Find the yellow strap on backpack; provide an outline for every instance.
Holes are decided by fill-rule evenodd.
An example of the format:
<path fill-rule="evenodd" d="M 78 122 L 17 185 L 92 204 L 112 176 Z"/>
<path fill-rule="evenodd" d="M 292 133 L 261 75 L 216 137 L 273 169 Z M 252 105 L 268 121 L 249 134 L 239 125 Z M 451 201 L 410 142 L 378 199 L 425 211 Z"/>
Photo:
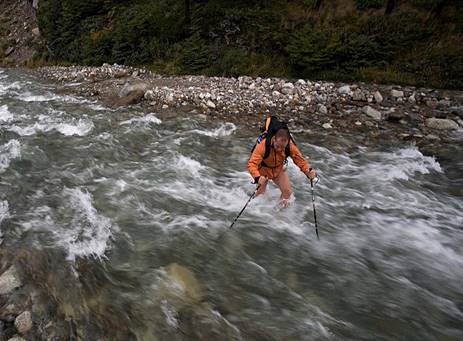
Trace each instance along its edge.
<path fill-rule="evenodd" d="M 269 126 L 271 122 L 271 118 L 270 116 L 266 118 L 265 129 L 266 132 L 268 132 Z"/>

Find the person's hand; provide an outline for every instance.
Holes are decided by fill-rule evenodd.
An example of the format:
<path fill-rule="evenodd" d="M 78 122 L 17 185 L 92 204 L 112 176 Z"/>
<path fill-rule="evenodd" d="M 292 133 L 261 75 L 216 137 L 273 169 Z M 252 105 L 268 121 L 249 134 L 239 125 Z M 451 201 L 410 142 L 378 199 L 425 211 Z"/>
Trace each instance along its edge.
<path fill-rule="evenodd" d="M 306 172 L 305 173 L 305 174 L 308 178 L 312 180 L 316 178 L 317 176 L 316 171 L 311 168 Z"/>
<path fill-rule="evenodd" d="M 263 176 L 260 176 L 257 185 L 257 190 L 256 195 L 262 194 L 265 190 L 267 182 L 268 182 L 268 178 Z"/>

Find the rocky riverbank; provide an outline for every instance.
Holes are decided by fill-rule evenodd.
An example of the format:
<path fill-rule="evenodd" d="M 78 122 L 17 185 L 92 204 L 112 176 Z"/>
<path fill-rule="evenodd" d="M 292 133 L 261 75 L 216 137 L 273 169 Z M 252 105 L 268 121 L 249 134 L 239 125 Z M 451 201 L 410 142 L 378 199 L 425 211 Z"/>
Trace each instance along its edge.
<path fill-rule="evenodd" d="M 292 129 L 302 131 L 318 131 L 327 134 L 348 134 L 363 135 L 366 144 L 379 140 L 386 141 L 415 141 L 418 146 L 426 147 L 451 141 L 454 132 L 463 126 L 463 92 L 393 86 L 362 84 L 346 84 L 300 80 L 293 81 L 275 78 L 253 78 L 244 76 L 236 78 L 193 76 L 164 76 L 153 74 L 147 70 L 117 65 L 104 64 L 100 67 L 45 67 L 37 70 L 43 77 L 61 84 L 61 91 L 98 99 L 110 106 L 124 106 L 138 104 L 156 111 L 174 110 L 185 114 L 197 112 L 234 122 L 256 125 L 258 113 L 277 114 L 289 122 Z"/>

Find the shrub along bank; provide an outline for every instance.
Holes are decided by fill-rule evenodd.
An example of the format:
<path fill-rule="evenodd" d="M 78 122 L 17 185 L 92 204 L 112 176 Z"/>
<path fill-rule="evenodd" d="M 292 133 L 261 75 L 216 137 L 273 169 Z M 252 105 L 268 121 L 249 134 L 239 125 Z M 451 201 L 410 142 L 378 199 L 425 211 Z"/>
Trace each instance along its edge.
<path fill-rule="evenodd" d="M 156 71 L 169 74 L 196 74 L 234 76 L 240 75 L 341 80 L 357 80 L 450 88 L 463 88 L 463 2 L 458 0 L 297 0 L 291 1 L 271 0 L 237 1 L 215 0 L 131 0 L 40 0 L 38 14 L 39 27 L 46 42 L 37 58 L 46 62 L 97 65 L 104 63 L 116 63 L 136 66 L 145 65 Z"/>

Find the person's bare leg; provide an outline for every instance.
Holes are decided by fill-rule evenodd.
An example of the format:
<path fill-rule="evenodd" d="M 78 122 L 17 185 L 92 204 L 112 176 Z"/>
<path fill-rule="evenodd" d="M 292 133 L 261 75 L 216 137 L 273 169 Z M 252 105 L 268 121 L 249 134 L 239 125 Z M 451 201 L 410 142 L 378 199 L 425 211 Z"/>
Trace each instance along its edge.
<path fill-rule="evenodd" d="M 286 171 L 281 171 L 277 178 L 276 177 L 273 181 L 279 188 L 281 192 L 280 201 L 278 205 L 278 207 L 283 208 L 287 206 L 288 205 L 288 201 L 292 194 L 292 190 L 291 185 L 289 178 L 289 177 Z"/>

